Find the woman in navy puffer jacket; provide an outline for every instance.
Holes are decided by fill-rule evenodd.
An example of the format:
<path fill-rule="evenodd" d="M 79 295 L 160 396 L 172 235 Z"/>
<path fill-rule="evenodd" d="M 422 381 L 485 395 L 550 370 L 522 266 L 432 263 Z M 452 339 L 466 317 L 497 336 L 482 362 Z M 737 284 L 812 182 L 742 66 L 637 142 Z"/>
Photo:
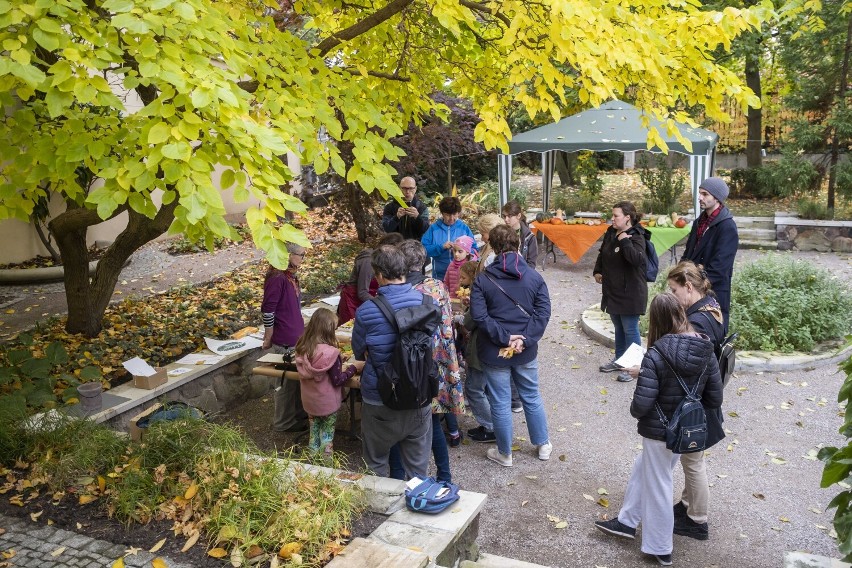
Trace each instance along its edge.
<path fill-rule="evenodd" d="M 678 300 L 673 294 L 665 293 L 655 297 L 650 306 L 650 321 L 648 339 L 649 348 L 643 360 L 630 411 L 638 421 L 638 432 L 643 438 L 643 451 L 636 459 L 618 518 L 595 523 L 597 528 L 607 533 L 633 539 L 639 522 L 643 523 L 641 551 L 654 556 L 661 565 L 670 565 L 673 545 L 672 472 L 680 457 L 666 448 L 665 427 L 658 414 L 657 403 L 668 421 L 686 395 L 674 372 L 681 377 L 689 389 L 698 384 L 697 392 L 706 408 L 721 407 L 723 386 L 712 344 L 705 335 L 694 332 Z"/>

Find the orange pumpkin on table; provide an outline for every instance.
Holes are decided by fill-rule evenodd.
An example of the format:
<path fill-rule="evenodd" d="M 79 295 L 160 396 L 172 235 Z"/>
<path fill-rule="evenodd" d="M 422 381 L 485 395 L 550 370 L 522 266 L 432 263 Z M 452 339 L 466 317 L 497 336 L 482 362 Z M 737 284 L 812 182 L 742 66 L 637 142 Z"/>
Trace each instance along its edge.
<path fill-rule="evenodd" d="M 564 221 L 560 218 L 555 217 L 550 220 L 550 224 L 556 225 L 560 225 L 564 223 Z"/>

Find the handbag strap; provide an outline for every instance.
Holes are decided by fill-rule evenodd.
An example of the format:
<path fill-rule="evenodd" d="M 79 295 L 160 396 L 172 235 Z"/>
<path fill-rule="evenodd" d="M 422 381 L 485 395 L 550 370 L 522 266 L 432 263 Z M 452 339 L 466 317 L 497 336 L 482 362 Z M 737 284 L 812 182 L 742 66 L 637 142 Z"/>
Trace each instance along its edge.
<path fill-rule="evenodd" d="M 517 307 L 522 313 L 528 317 L 532 317 L 530 313 L 516 300 L 494 279 L 487 272 L 483 272 L 484 275 Z"/>
<path fill-rule="evenodd" d="M 706 370 L 706 364 L 699 376 L 699 378 L 691 392 L 680 375 L 675 370 L 666 357 L 655 345 L 650 348 L 657 352 L 677 379 L 680 385 L 686 394 L 688 398 L 694 399 L 700 401 L 701 397 L 697 395 L 697 391 L 700 384 L 700 379 Z M 665 417 L 658 402 L 655 402 L 655 408 L 664 426 L 667 426 L 669 421 Z"/>

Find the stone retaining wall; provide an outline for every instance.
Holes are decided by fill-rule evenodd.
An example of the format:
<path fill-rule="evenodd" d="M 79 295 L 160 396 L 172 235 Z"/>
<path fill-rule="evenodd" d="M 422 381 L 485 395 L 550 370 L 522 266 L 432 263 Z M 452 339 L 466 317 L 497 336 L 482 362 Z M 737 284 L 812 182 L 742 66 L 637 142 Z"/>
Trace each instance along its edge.
<path fill-rule="evenodd" d="M 776 214 L 775 218 L 777 249 L 785 251 L 789 250 L 829 252 L 852 252 L 852 221 L 829 221 L 801 219 L 787 215 Z"/>

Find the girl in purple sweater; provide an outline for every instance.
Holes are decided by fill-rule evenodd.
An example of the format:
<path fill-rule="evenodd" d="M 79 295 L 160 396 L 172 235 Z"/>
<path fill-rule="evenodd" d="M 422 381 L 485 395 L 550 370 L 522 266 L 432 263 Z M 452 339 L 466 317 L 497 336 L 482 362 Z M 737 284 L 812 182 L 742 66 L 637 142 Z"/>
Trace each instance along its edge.
<path fill-rule="evenodd" d="M 364 362 L 357 362 L 343 370 L 341 354 L 335 334 L 337 323 L 337 314 L 326 309 L 318 309 L 311 318 L 295 347 L 297 369 L 301 379 L 301 389 L 302 403 L 309 417 L 309 449 L 314 453 L 330 456 L 333 450 L 333 441 L 337 411 L 341 407 L 343 385 L 363 366 Z"/>

